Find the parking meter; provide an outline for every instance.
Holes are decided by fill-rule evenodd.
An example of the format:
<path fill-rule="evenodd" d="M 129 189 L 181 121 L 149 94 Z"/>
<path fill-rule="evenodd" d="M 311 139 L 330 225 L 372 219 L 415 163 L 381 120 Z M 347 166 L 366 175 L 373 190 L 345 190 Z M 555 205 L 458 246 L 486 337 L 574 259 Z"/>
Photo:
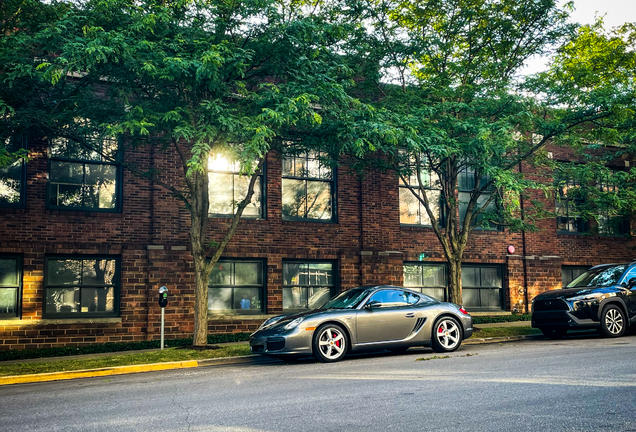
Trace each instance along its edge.
<path fill-rule="evenodd" d="M 159 306 L 164 309 L 167 305 L 168 301 L 168 291 L 167 287 L 163 286 L 159 288 Z"/>
<path fill-rule="evenodd" d="M 159 288 L 159 305 L 161 308 L 161 328 L 160 347 L 162 351 L 164 348 L 164 337 L 165 315 L 165 308 L 168 302 L 168 291 L 167 287 L 163 286 Z"/>

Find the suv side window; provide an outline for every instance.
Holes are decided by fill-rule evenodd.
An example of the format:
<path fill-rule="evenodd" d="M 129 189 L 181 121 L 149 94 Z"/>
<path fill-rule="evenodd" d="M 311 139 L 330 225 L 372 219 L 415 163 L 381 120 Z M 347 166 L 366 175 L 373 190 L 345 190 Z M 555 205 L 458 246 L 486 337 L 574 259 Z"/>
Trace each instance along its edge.
<path fill-rule="evenodd" d="M 629 283 L 630 279 L 635 278 L 636 278 L 636 267 L 632 267 L 632 268 L 628 270 L 628 271 L 623 278 L 621 283 Z"/>
<path fill-rule="evenodd" d="M 387 307 L 406 306 L 413 303 L 409 303 L 409 293 L 399 290 L 384 290 L 374 293 L 368 302 L 376 301 L 380 303 L 381 307 Z"/>

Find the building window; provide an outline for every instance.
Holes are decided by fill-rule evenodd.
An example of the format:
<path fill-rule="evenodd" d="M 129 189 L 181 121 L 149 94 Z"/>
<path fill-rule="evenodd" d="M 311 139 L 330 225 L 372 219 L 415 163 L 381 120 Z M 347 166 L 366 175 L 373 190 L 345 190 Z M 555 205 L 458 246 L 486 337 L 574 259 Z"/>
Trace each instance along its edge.
<path fill-rule="evenodd" d="M 404 277 L 404 286 L 408 288 L 422 293 L 441 301 L 445 301 L 446 297 L 446 289 L 447 285 L 446 276 L 446 268 L 445 264 L 420 263 L 405 263 L 403 267 Z"/>
<path fill-rule="evenodd" d="M 563 266 L 561 271 L 562 275 L 562 288 L 566 288 L 569 283 L 570 283 L 580 275 L 587 271 L 589 267 L 585 266 Z"/>
<path fill-rule="evenodd" d="M 501 267 L 497 266 L 470 266 L 466 265 L 462 267 L 462 286 L 463 290 L 462 295 L 464 306 L 468 308 L 495 310 L 501 310 L 503 303 L 503 284 Z"/>
<path fill-rule="evenodd" d="M 64 138 L 54 138 L 50 144 L 48 201 L 49 207 L 55 209 L 70 209 L 113 212 L 120 211 L 121 205 L 121 168 L 118 164 L 107 161 L 117 157 L 119 150 L 119 142 L 113 138 L 91 141 L 96 149 L 88 149 L 75 141 Z"/>
<path fill-rule="evenodd" d="M 211 313 L 231 312 L 237 314 L 258 314 L 263 312 L 264 300 L 264 266 L 262 261 L 238 261 L 220 260 L 215 266 L 209 278 L 208 301 L 208 308 Z"/>
<path fill-rule="evenodd" d="M 228 160 L 225 156 L 219 155 L 210 155 L 208 162 L 209 196 L 209 212 L 211 216 L 224 217 L 231 216 L 236 214 L 237 206 L 246 196 L 251 177 L 252 176 L 240 173 L 240 162 Z M 259 175 L 254 186 L 254 192 L 251 200 L 242 213 L 242 217 L 255 218 L 263 218 L 263 213 L 262 199 L 263 195 L 262 187 L 263 187 L 262 175 Z"/>
<path fill-rule="evenodd" d="M 318 308 L 328 301 L 334 295 L 334 268 L 333 263 L 327 262 L 290 262 L 288 263 L 283 263 L 283 311 L 290 312 L 308 310 Z"/>
<path fill-rule="evenodd" d="M 463 225 L 470 199 L 474 190 L 484 186 L 490 179 L 484 176 L 479 179 L 479 185 L 477 185 L 477 180 L 474 169 L 467 167 L 458 174 L 458 193 L 459 215 L 460 225 Z M 478 216 L 474 221 L 474 225 L 483 230 L 500 230 L 501 226 L 495 223 L 492 219 L 500 219 L 492 216 L 500 213 L 499 202 L 496 196 L 490 203 L 485 211 Z M 482 192 L 478 198 L 475 206 L 473 212 L 477 211 L 484 206 L 496 191 Z"/>
<path fill-rule="evenodd" d="M 598 234 L 612 236 L 620 236 L 630 234 L 630 226 L 629 219 L 623 216 L 611 215 L 609 211 L 604 212 L 596 215 L 596 219 L 598 231 Z M 617 193 L 619 188 L 616 184 L 598 183 L 597 188 L 604 193 L 613 192 Z"/>
<path fill-rule="evenodd" d="M 404 225 L 413 225 L 432 226 L 431 221 L 423 203 L 419 199 L 422 195 L 422 190 L 419 186 L 419 183 L 416 172 L 416 164 L 413 160 L 411 167 L 412 172 L 410 176 L 404 179 L 400 178 L 399 185 L 399 201 L 400 223 Z M 439 221 L 441 218 L 441 193 L 439 180 L 436 173 L 422 172 L 420 176 L 421 177 L 427 198 L 432 211 Z"/>
<path fill-rule="evenodd" d="M 45 303 L 44 316 L 48 318 L 99 317 L 115 317 L 119 315 L 119 273 L 120 259 L 115 257 L 97 256 L 83 256 L 68 258 L 46 258 L 45 263 Z"/>
<path fill-rule="evenodd" d="M 580 187 L 580 183 L 571 179 L 559 181 L 558 187 L 558 191 L 555 203 L 555 208 L 557 216 L 557 231 L 565 233 L 580 233 L 587 232 L 588 227 L 586 222 L 583 218 L 577 211 L 577 206 L 582 205 L 585 201 Z"/>
<path fill-rule="evenodd" d="M 286 155 L 283 160 L 282 181 L 282 214 L 284 219 L 291 220 L 315 220 L 330 221 L 334 219 L 334 181 L 332 169 L 320 160 L 320 154 L 309 153 L 298 155 Z"/>
<path fill-rule="evenodd" d="M 21 283 L 22 279 L 21 274 L 21 260 L 19 257 L 7 256 L 0 256 L 0 319 L 8 319 L 20 317 L 20 305 Z"/>
<path fill-rule="evenodd" d="M 24 159 L 20 158 L 5 166 L 0 165 L 0 207 L 24 207 L 25 183 L 25 164 Z M 12 137 L 1 139 L 8 153 L 15 153 L 25 148 L 25 142 L 23 138 L 19 137 Z"/>

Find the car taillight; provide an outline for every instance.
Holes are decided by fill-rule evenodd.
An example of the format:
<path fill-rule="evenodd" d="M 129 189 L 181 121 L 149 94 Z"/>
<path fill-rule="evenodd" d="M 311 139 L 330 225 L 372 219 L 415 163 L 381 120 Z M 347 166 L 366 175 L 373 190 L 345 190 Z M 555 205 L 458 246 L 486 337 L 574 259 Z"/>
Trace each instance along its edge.
<path fill-rule="evenodd" d="M 468 315 L 468 313 L 462 306 L 461 308 L 460 306 L 459 311 L 462 313 L 466 315 Z"/>

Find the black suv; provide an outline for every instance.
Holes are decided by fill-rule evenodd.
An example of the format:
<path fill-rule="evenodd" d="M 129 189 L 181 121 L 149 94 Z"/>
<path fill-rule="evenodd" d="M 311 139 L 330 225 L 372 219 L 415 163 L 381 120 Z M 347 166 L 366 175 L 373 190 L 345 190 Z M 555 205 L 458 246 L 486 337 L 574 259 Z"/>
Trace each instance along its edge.
<path fill-rule="evenodd" d="M 610 264 L 593 267 L 575 279 L 564 289 L 551 290 L 538 295 L 534 298 L 532 306 L 532 327 L 540 329 L 548 338 L 557 339 L 564 337 L 569 329 L 575 329 L 596 328 L 607 337 L 621 337 L 628 326 L 636 324 L 636 262 L 625 264 Z"/>

